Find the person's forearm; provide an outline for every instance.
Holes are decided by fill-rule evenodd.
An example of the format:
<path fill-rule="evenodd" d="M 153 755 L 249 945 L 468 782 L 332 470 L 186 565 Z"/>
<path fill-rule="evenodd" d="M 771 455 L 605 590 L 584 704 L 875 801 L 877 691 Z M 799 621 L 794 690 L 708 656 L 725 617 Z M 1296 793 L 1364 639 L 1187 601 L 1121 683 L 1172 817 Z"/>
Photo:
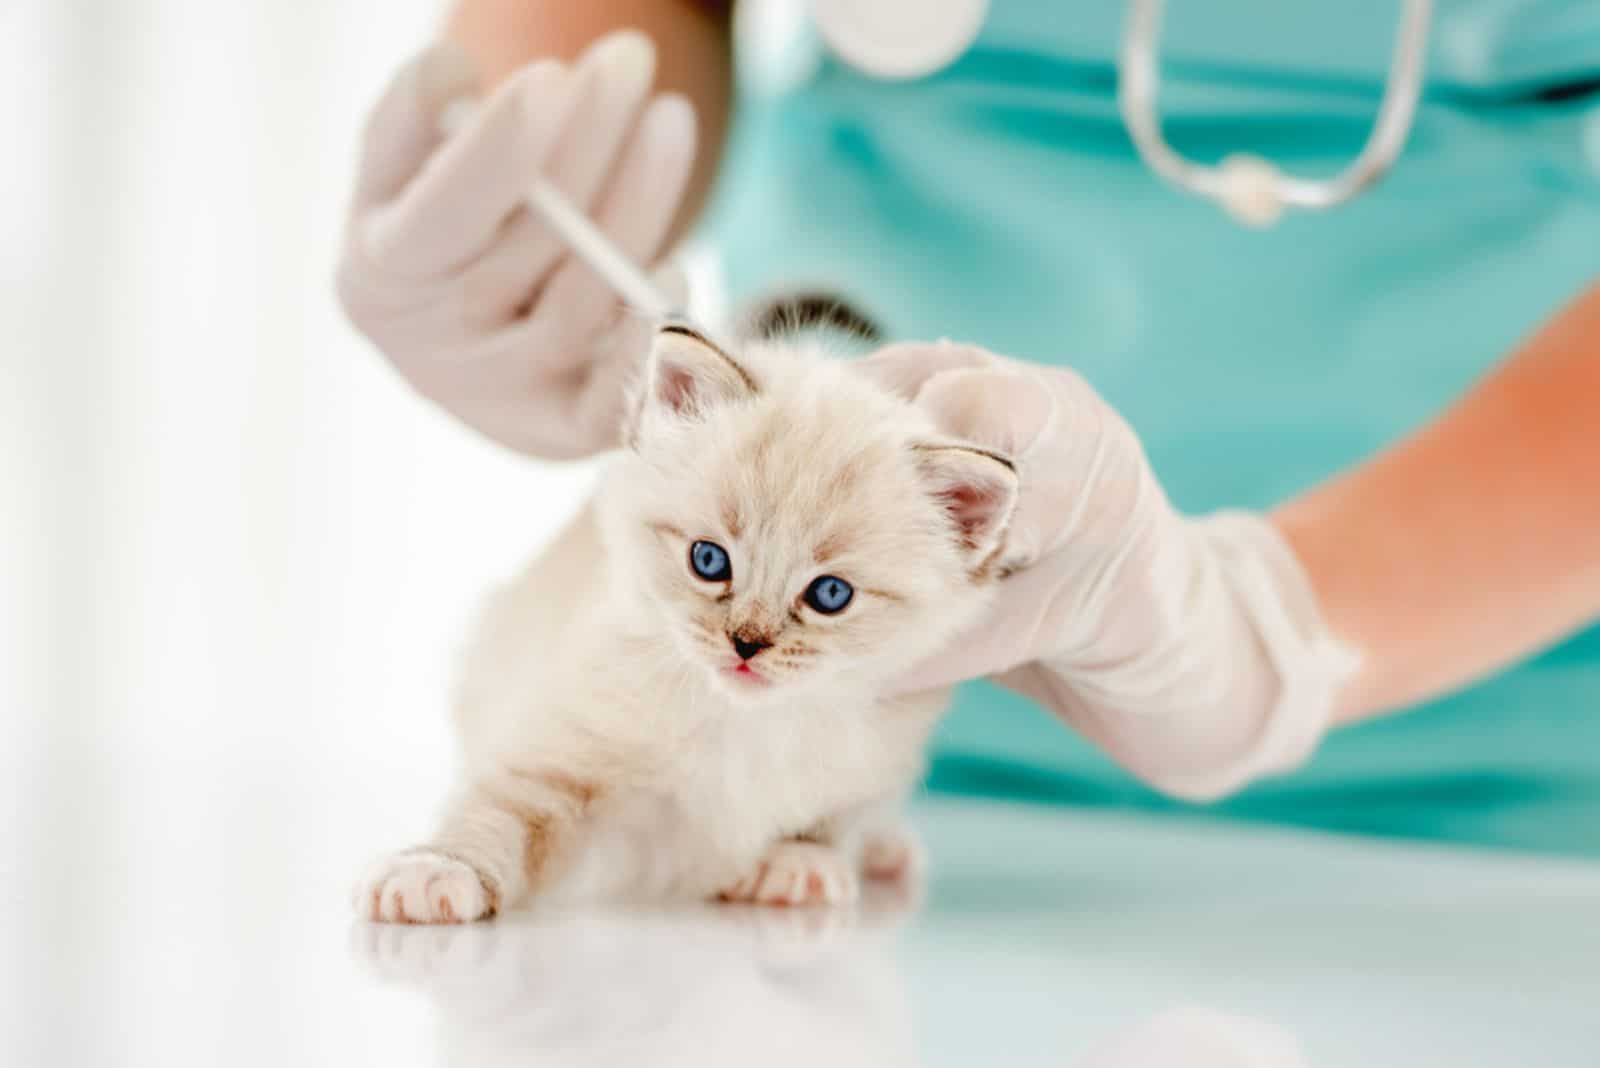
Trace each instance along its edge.
<path fill-rule="evenodd" d="M 615 29 L 632 26 L 648 34 L 658 46 L 657 88 L 683 93 L 692 102 L 699 124 L 699 155 L 676 230 L 680 233 L 694 218 L 709 191 L 721 154 L 732 106 L 732 68 L 730 18 L 731 0 L 457 0 L 447 27 L 449 36 L 469 51 L 488 89 L 534 58 L 548 56 L 570 60 L 595 39 Z"/>
<path fill-rule="evenodd" d="M 1600 285 L 1574 301 L 1440 419 L 1361 467 L 1282 506 L 1272 517 L 1303 562 L 1332 629 L 1363 654 L 1363 669 L 1342 695 L 1335 718 L 1345 722 L 1407 705 L 1481 677 L 1600 615 Z"/>

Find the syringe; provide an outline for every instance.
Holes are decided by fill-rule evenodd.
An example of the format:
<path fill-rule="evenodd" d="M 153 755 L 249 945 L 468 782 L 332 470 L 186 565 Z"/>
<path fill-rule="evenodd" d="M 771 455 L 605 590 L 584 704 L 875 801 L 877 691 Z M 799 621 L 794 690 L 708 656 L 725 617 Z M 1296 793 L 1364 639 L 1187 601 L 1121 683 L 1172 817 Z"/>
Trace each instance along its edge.
<path fill-rule="evenodd" d="M 534 175 L 523 198 L 526 206 L 543 220 L 577 256 L 639 314 L 658 321 L 686 319 L 685 312 L 673 301 L 581 211 L 558 189 L 541 175 Z M 448 134 L 460 129 L 471 117 L 477 106 L 474 100 L 462 98 L 443 109 L 439 121 L 441 129 Z"/>

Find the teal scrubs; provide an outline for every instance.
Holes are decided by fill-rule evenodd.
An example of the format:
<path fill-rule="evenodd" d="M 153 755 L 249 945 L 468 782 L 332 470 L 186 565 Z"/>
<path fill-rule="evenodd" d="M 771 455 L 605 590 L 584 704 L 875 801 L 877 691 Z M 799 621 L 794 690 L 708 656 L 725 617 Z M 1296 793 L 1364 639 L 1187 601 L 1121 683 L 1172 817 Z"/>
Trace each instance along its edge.
<path fill-rule="evenodd" d="M 1561 304 L 1600 275 L 1600 3 L 1437 3 L 1426 95 L 1400 163 L 1377 188 L 1329 214 L 1292 214 L 1272 231 L 1243 230 L 1212 205 L 1167 187 L 1139 162 L 1116 109 L 1114 60 L 1121 4 L 1048 0 L 996 0 L 978 42 L 946 69 L 914 82 L 879 82 L 828 56 L 795 87 L 747 101 L 710 227 L 736 300 L 818 285 L 849 297 L 899 338 L 956 337 L 1023 359 L 1078 368 L 1134 425 L 1175 504 L 1193 514 L 1226 507 L 1265 508 L 1352 465 L 1432 418 Z M 1600 856 L 1600 627 L 1468 690 L 1406 714 L 1334 732 L 1303 769 L 1201 810 L 1164 801 L 1028 702 L 983 682 L 966 686 L 937 743 L 930 788 L 1073 804 L 1134 806 L 1387 835 Z M 1397 5 L 1282 4 L 1281 0 L 1188 0 L 1168 5 L 1161 102 L 1167 139 L 1196 160 L 1252 150 L 1299 174 L 1331 175 L 1362 148 L 1383 85 Z"/>

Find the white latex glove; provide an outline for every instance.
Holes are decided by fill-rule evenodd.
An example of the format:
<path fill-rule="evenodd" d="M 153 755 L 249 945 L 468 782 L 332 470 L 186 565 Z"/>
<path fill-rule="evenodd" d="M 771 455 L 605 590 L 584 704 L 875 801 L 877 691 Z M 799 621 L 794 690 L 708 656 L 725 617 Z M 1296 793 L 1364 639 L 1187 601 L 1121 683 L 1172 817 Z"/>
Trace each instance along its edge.
<path fill-rule="evenodd" d="M 863 360 L 862 370 L 928 410 L 945 430 L 1004 452 L 1017 462 L 1022 488 L 1000 561 L 1001 591 L 986 619 L 903 682 L 908 691 L 991 675 L 1054 711 L 1134 774 L 1167 793 L 1196 800 L 1220 797 L 1265 774 L 1287 770 L 1304 761 L 1326 729 L 1338 689 L 1355 669 L 1355 658 L 1329 634 L 1301 565 L 1273 526 L 1262 516 L 1236 512 L 1189 520 L 1172 509 L 1131 429 L 1081 378 L 1070 371 L 1023 364 L 970 347 L 941 343 L 893 345 Z"/>
<path fill-rule="evenodd" d="M 594 43 L 571 67 L 555 60 L 536 61 L 505 82 L 461 129 L 445 136 L 440 115 L 449 104 L 473 90 L 475 79 L 462 51 L 450 44 L 435 45 L 403 67 L 370 118 L 338 276 L 338 290 L 348 315 L 419 391 L 489 437 L 522 452 L 552 458 L 585 455 L 616 444 L 624 378 L 646 347 L 652 325 L 632 314 L 520 201 L 531 175 L 544 174 L 638 263 L 655 264 L 686 190 L 695 150 L 695 118 L 687 99 L 672 93 L 650 98 L 655 50 L 643 34 L 625 30 Z M 656 273 L 664 289 L 681 296 L 681 282 L 669 271 Z"/>

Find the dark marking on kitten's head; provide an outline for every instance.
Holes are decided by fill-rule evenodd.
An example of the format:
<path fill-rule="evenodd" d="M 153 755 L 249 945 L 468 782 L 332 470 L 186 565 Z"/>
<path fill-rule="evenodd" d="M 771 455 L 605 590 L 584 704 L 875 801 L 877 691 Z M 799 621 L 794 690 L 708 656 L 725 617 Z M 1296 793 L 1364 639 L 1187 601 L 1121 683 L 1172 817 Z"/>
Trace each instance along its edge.
<path fill-rule="evenodd" d="M 721 518 L 729 536 L 736 539 L 742 535 L 744 529 L 743 516 L 738 504 L 734 499 L 730 498 L 723 501 Z"/>
<path fill-rule="evenodd" d="M 819 290 L 802 290 L 777 295 L 758 305 L 746 317 L 743 333 L 762 339 L 780 339 L 813 332 L 834 335 L 866 345 L 877 345 L 883 341 L 884 331 L 871 317 L 841 297 Z"/>

